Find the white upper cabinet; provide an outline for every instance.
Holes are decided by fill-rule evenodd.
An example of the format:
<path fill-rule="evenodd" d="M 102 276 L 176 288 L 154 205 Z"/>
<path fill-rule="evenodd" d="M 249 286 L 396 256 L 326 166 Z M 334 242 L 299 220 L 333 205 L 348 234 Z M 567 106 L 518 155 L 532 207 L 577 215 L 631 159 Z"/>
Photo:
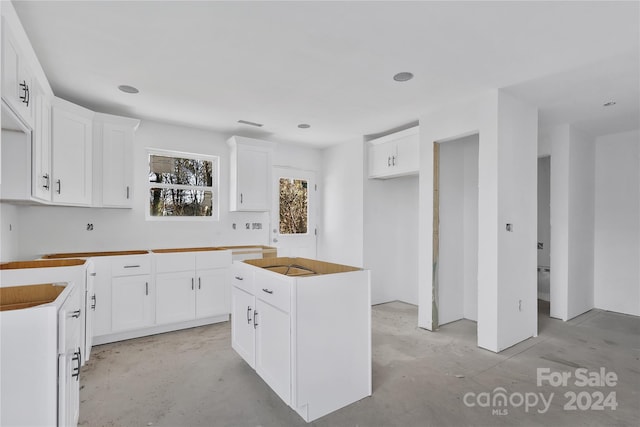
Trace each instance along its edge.
<path fill-rule="evenodd" d="M 133 167 L 132 163 L 134 134 L 140 124 L 139 120 L 97 113 L 94 118 L 94 148 L 95 152 L 93 168 L 94 182 L 94 206 L 131 208 L 133 197 Z"/>
<path fill-rule="evenodd" d="M 29 127 L 33 127 L 33 113 L 34 107 L 32 82 L 33 84 L 33 75 L 29 64 L 25 56 L 24 50 L 20 46 L 5 18 L 3 16 L 2 23 L 2 98 L 10 107 Z"/>
<path fill-rule="evenodd" d="M 54 98 L 52 110 L 52 199 L 54 203 L 73 205 L 91 205 L 92 199 L 92 127 L 94 112 L 58 98 Z"/>
<path fill-rule="evenodd" d="M 419 127 L 414 127 L 402 131 L 369 141 L 369 178 L 378 178 L 383 179 L 415 174 L 419 173 Z"/>
<path fill-rule="evenodd" d="M 52 192 L 51 179 L 51 105 L 50 98 L 45 95 L 43 90 L 36 86 L 34 110 L 34 130 L 32 136 L 32 175 L 31 179 L 32 187 L 31 191 L 33 198 L 47 202 L 51 201 Z"/>
<path fill-rule="evenodd" d="M 273 149 L 270 142 L 249 138 L 234 136 L 227 141 L 230 148 L 230 211 L 269 211 L 271 202 L 270 194 L 271 184 L 272 153 Z"/>

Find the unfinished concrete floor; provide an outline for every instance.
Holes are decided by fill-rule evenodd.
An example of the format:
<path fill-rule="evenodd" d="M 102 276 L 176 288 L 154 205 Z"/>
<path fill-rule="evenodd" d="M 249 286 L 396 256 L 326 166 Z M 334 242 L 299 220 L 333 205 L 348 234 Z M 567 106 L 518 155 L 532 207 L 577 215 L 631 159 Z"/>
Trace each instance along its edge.
<path fill-rule="evenodd" d="M 309 424 L 319 426 L 639 426 L 640 419 L 640 318 L 594 310 L 565 323 L 548 317 L 543 306 L 539 321 L 539 336 L 496 354 L 476 347 L 476 323 L 464 320 L 444 325 L 436 334 L 417 328 L 417 307 L 396 302 L 373 307 L 373 395 Z M 307 425 L 295 412 L 281 401 L 249 366 L 230 347 L 230 322 L 94 347 L 90 360 L 83 370 L 81 384 L 80 426 L 302 426 Z M 582 367 L 590 373 L 604 368 L 617 374 L 616 386 L 580 386 L 575 384 L 575 370 Z M 549 368 L 550 373 L 572 373 L 566 386 L 536 385 L 536 368 Z M 585 409 L 599 400 L 599 391 L 605 397 L 614 391 L 618 407 L 601 410 Z M 499 394 L 501 386 L 508 399 L 506 406 L 478 406 L 487 398 Z M 547 410 L 541 400 L 527 410 L 519 397 L 533 401 L 533 394 L 551 402 Z M 574 411 L 563 408 L 572 398 L 564 393 L 580 395 Z"/>

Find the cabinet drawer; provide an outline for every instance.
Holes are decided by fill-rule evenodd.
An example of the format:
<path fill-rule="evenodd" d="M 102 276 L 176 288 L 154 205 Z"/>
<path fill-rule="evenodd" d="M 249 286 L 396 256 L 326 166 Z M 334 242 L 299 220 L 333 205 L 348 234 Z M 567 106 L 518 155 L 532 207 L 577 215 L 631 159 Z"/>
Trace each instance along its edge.
<path fill-rule="evenodd" d="M 196 269 L 200 270 L 205 269 L 222 268 L 227 267 L 232 263 L 232 258 L 231 251 L 225 250 L 214 250 L 212 251 L 201 251 L 195 253 L 196 259 Z"/>
<path fill-rule="evenodd" d="M 271 273 L 261 274 L 255 273 L 254 296 L 288 313 L 290 310 L 290 285 L 289 280 L 278 277 Z"/>
<path fill-rule="evenodd" d="M 112 277 L 147 274 L 150 274 L 151 268 L 151 264 L 149 255 L 141 255 L 137 256 L 132 256 L 120 257 L 120 256 L 112 258 Z"/>
<path fill-rule="evenodd" d="M 183 271 L 195 271 L 195 257 L 193 252 L 174 252 L 170 253 L 155 253 L 153 254 L 155 261 L 156 273 L 182 272 Z"/>
<path fill-rule="evenodd" d="M 254 296 L 253 282 L 254 284 L 254 272 L 245 266 L 239 263 L 234 263 L 231 268 L 231 281 L 232 285 L 249 293 Z"/>

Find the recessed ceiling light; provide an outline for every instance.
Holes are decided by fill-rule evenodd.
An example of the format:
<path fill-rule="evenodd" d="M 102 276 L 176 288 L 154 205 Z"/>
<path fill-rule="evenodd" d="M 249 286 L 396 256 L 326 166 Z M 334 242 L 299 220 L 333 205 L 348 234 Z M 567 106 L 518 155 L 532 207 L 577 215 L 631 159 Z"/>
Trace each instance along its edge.
<path fill-rule="evenodd" d="M 123 92 L 133 94 L 139 93 L 139 90 L 136 88 L 132 86 L 126 85 L 121 85 L 117 88 Z"/>
<path fill-rule="evenodd" d="M 243 120 L 239 120 L 236 122 L 243 124 L 257 127 L 261 127 L 264 125 L 259 123 Z"/>
<path fill-rule="evenodd" d="M 414 76 L 412 73 L 408 72 L 402 72 L 395 74 L 393 77 L 394 80 L 400 82 L 404 82 L 412 79 Z"/>
<path fill-rule="evenodd" d="M 303 123 L 298 125 L 298 128 L 303 129 L 307 129 L 311 127 L 309 124 Z"/>
<path fill-rule="evenodd" d="M 608 107 L 616 105 L 616 102 L 612 100 L 610 101 L 609 101 L 603 104 L 604 107 Z"/>

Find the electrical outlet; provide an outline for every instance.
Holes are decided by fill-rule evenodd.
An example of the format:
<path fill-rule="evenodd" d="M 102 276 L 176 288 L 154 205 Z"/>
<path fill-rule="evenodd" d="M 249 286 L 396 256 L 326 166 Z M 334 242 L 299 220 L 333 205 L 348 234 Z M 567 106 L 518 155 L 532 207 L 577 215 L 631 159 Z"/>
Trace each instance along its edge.
<path fill-rule="evenodd" d="M 88 223 L 86 227 L 87 232 L 88 231 L 92 231 L 94 230 L 94 226 L 93 223 Z"/>
<path fill-rule="evenodd" d="M 543 250 L 543 246 L 544 246 L 543 242 L 538 242 L 537 248 L 539 249 L 537 250 Z"/>
<path fill-rule="evenodd" d="M 511 232 L 513 232 L 513 224 L 509 223 L 507 223 L 506 226 L 506 231 Z"/>
<path fill-rule="evenodd" d="M 250 223 L 246 223 L 245 225 L 245 229 L 248 230 L 250 230 L 250 225 L 251 225 Z"/>
<path fill-rule="evenodd" d="M 237 229 L 237 227 L 236 223 L 233 223 L 232 225 L 232 229 L 235 230 Z"/>

